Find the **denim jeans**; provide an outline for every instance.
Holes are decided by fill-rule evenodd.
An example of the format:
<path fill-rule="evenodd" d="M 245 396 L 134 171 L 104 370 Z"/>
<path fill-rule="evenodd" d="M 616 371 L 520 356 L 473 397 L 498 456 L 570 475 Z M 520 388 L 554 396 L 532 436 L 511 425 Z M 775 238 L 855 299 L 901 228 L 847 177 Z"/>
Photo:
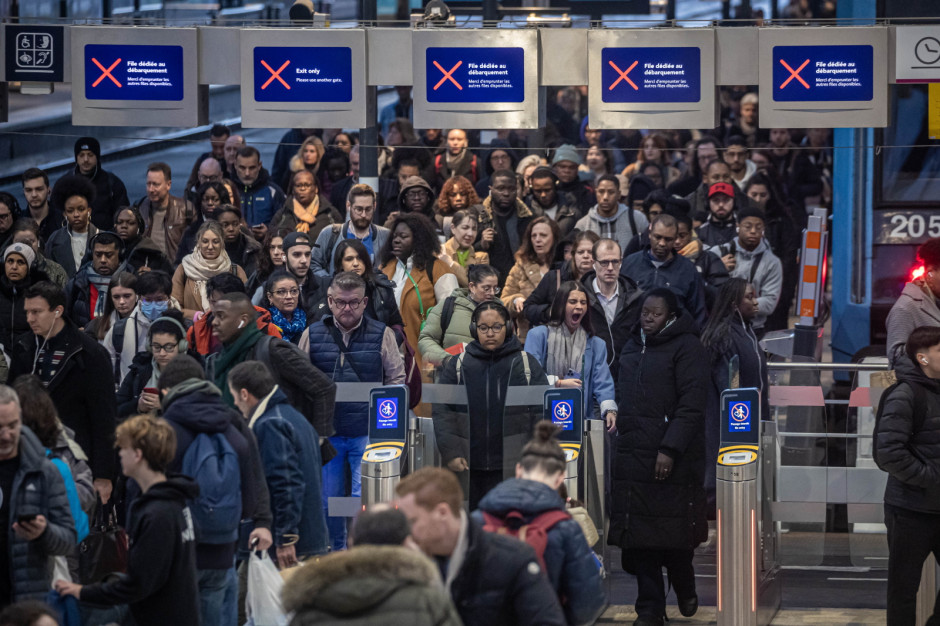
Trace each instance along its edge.
<path fill-rule="evenodd" d="M 236 571 L 234 567 L 222 570 L 212 569 L 203 569 L 197 570 L 197 576 L 200 598 L 201 626 L 237 626 L 238 582 Z"/>
<path fill-rule="evenodd" d="M 361 463 L 363 454 L 368 443 L 368 436 L 356 437 L 339 437 L 335 436 L 328 438 L 337 451 L 337 455 L 323 466 L 323 503 L 333 552 L 346 548 L 346 518 L 329 516 L 328 502 L 330 497 L 345 497 L 345 474 L 347 463 L 351 472 L 351 492 L 350 496 L 357 497 L 361 496 Z"/>

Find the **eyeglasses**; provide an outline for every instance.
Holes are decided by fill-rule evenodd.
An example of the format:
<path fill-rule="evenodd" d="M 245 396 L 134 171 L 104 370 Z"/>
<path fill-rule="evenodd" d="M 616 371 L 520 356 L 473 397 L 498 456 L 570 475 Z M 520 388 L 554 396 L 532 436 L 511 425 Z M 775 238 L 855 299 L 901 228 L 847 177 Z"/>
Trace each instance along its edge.
<path fill-rule="evenodd" d="M 603 267 L 616 267 L 622 263 L 622 259 L 611 259 L 607 260 L 597 260 L 594 262 Z"/>
<path fill-rule="evenodd" d="M 415 189 L 407 191 L 406 195 L 407 198 L 421 198 L 426 196 L 428 192 L 424 189 Z"/>
<path fill-rule="evenodd" d="M 501 290 L 499 286 L 494 286 L 486 285 L 486 286 L 473 283 L 474 288 L 478 289 L 488 294 L 499 295 Z"/>
<path fill-rule="evenodd" d="M 12 214 L 10 213 L 4 213 L 0 214 L 0 220 L 12 219 Z"/>
<path fill-rule="evenodd" d="M 293 297 L 297 297 L 300 293 L 299 288 L 295 288 L 291 289 L 279 289 L 273 292 L 273 295 L 282 298 L 289 296 Z"/>
<path fill-rule="evenodd" d="M 342 310 L 348 307 L 352 310 L 357 310 L 363 303 L 365 299 L 356 299 L 348 301 L 341 300 L 330 297 L 329 299 L 331 306 L 335 306 L 339 309 Z"/>
<path fill-rule="evenodd" d="M 353 214 L 362 215 L 366 215 L 374 211 L 374 206 L 363 207 L 354 205 L 349 209 Z"/>
<path fill-rule="evenodd" d="M 490 326 L 482 325 L 478 325 L 477 328 L 478 333 L 487 335 L 492 334 L 497 334 L 505 328 L 505 324 L 497 324 Z"/>
<path fill-rule="evenodd" d="M 142 297 L 141 300 L 145 303 L 152 304 L 156 304 L 170 301 L 169 298 L 165 297 L 153 298 Z M 122 296 L 125 297 L 132 297 L 130 296 Z"/>
<path fill-rule="evenodd" d="M 159 353 L 163 352 L 169 354 L 177 351 L 178 347 L 178 343 L 170 343 L 162 345 L 154 343 L 150 345 L 152 353 Z"/>
<path fill-rule="evenodd" d="M 312 188 L 314 185 L 311 183 L 295 183 L 294 186 L 295 189 L 303 190 Z"/>

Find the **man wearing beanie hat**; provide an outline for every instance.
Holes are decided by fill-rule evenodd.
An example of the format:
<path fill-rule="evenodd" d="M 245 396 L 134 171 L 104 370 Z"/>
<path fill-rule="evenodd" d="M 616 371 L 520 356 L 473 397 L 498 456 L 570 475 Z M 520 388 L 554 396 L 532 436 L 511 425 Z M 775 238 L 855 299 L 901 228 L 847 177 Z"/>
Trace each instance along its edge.
<path fill-rule="evenodd" d="M 81 137 L 75 142 L 74 149 L 76 165 L 72 173 L 83 176 L 90 180 L 94 186 L 96 192 L 92 207 L 91 221 L 98 229 L 107 230 L 113 226 L 113 217 L 118 207 L 130 205 L 125 184 L 114 174 L 101 168 L 101 150 L 100 143 L 94 137 Z"/>
<path fill-rule="evenodd" d="M 595 195 L 592 187 L 585 182 L 581 181 L 579 177 L 578 168 L 582 163 L 582 159 L 575 147 L 569 144 L 565 144 L 556 148 L 552 163 L 552 168 L 558 178 L 557 192 L 569 195 L 584 214 L 595 204 Z"/>
<path fill-rule="evenodd" d="M 735 201 L 734 190 L 735 186 L 729 182 L 718 182 L 711 185 L 708 192 L 708 216 L 705 222 L 695 230 L 706 250 L 710 250 L 719 246 L 727 244 L 733 240 L 736 234 Z M 726 266 L 729 260 L 725 260 Z"/>
<path fill-rule="evenodd" d="M 732 277 L 743 278 L 753 285 L 757 297 L 758 311 L 752 323 L 755 332 L 760 338 L 768 315 L 773 312 L 776 307 L 781 294 L 783 279 L 782 262 L 773 253 L 764 237 L 765 215 L 762 210 L 752 207 L 745 207 L 737 213 L 737 237 L 729 243 L 713 250 L 712 253 L 720 256 L 733 255 L 733 264 L 728 268 Z"/>

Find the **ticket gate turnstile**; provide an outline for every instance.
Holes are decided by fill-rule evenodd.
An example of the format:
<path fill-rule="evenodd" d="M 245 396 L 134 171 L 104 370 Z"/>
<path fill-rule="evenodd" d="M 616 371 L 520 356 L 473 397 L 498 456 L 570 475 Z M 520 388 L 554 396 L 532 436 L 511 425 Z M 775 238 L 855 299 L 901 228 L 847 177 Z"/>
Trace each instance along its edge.
<path fill-rule="evenodd" d="M 768 512 L 767 499 L 773 495 L 762 484 L 762 470 L 767 460 L 764 455 L 768 448 L 761 439 L 760 390 L 748 388 L 725 390 L 721 395 L 720 443 L 717 464 L 717 623 L 721 626 L 762 626 L 770 623 L 780 606 L 779 574 L 775 556 L 775 533 Z M 774 472 L 772 465 L 766 470 Z"/>
<path fill-rule="evenodd" d="M 395 498 L 395 489 L 401 477 L 406 459 L 407 430 L 409 423 L 409 407 L 408 388 L 403 385 L 391 385 L 375 388 L 370 391 L 369 414 L 369 443 L 362 458 L 361 469 L 362 503 L 363 507 L 380 502 L 389 502 Z"/>
<path fill-rule="evenodd" d="M 544 394 L 543 407 L 543 417 L 559 427 L 559 431 L 556 436 L 566 456 L 566 462 L 565 486 L 570 498 L 580 500 L 582 495 L 579 486 L 579 469 L 581 451 L 584 434 L 583 405 L 583 394 L 580 388 L 556 388 L 546 390 Z"/>

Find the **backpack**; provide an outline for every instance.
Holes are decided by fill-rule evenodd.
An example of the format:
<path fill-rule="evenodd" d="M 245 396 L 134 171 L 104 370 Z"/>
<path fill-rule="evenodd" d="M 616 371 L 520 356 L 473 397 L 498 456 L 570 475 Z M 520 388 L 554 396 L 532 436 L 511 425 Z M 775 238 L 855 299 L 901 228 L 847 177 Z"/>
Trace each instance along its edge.
<path fill-rule="evenodd" d="M 453 315 L 455 308 L 456 296 L 450 296 L 443 302 L 440 321 L 441 333 L 441 341 L 445 336 Z"/>
<path fill-rule="evenodd" d="M 923 427 L 924 422 L 926 418 L 926 402 L 925 391 L 920 384 L 913 384 L 899 381 L 886 388 L 882 394 L 877 408 L 872 436 L 872 457 L 878 467 L 883 470 L 887 471 L 882 465 L 878 458 L 877 438 L 882 417 L 887 399 L 900 385 L 907 384 L 914 391 L 913 421 L 912 436 L 920 431 Z"/>
<path fill-rule="evenodd" d="M 80 543 L 88 536 L 90 531 L 88 515 L 81 507 L 76 485 L 71 469 L 66 461 L 53 455 L 51 451 L 47 449 L 45 454 L 49 460 L 57 469 L 62 477 L 65 487 L 69 507 L 75 526 L 77 538 L 77 542 Z"/>
<path fill-rule="evenodd" d="M 182 461 L 182 473 L 194 479 L 199 487 L 199 495 L 189 502 L 195 528 L 197 542 L 207 544 L 225 544 L 237 541 L 242 508 L 241 493 L 241 475 L 238 457 L 223 433 L 199 433 L 186 451 Z"/>
<path fill-rule="evenodd" d="M 117 321 L 112 327 L 112 346 L 115 352 L 114 375 L 115 381 L 121 381 L 120 369 L 122 353 L 127 321 L 130 317 L 126 317 Z"/>
<path fill-rule="evenodd" d="M 546 570 L 544 555 L 547 545 L 549 531 L 560 522 L 571 519 L 570 514 L 562 510 L 552 510 L 541 513 L 526 524 L 522 513 L 516 510 L 511 510 L 502 518 L 483 511 L 485 531 L 513 537 L 523 541 L 533 548 L 537 558 L 544 571 Z"/>

